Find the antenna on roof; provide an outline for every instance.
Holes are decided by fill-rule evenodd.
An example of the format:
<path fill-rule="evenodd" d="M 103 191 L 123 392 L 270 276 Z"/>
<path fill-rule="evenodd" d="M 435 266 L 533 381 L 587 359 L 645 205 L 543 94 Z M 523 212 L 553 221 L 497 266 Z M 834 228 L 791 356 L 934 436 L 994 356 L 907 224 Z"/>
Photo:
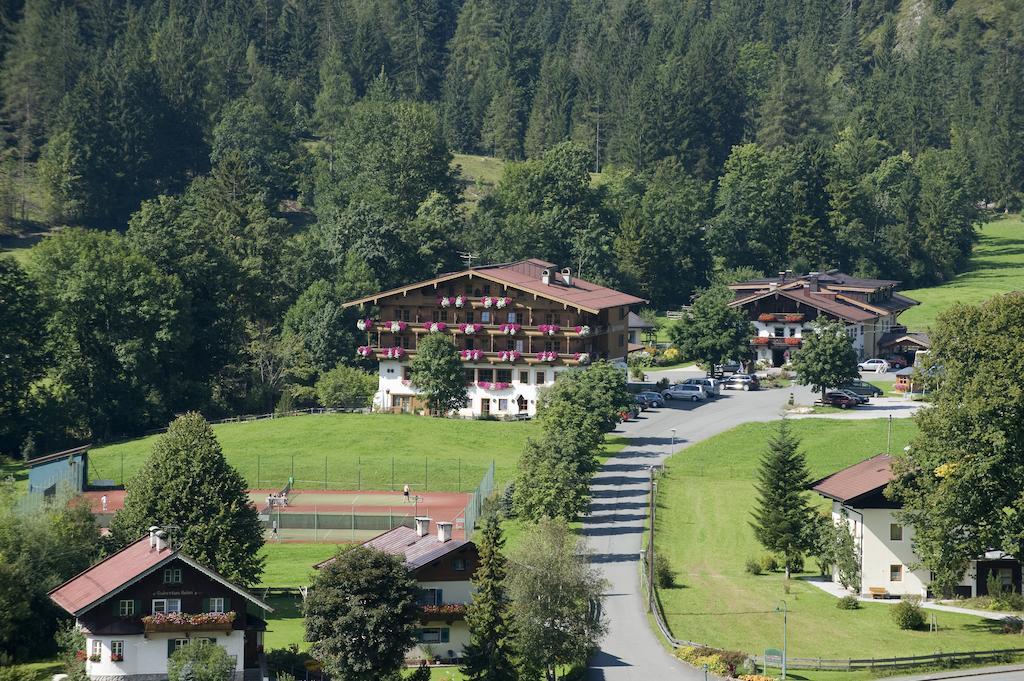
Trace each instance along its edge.
<path fill-rule="evenodd" d="M 468 251 L 462 251 L 458 253 L 459 257 L 463 260 L 467 269 L 472 269 L 472 261 L 479 258 L 479 254 L 474 254 Z"/>
<path fill-rule="evenodd" d="M 167 535 L 167 541 L 168 547 L 172 552 L 174 549 L 174 535 L 176 531 L 180 531 L 182 529 L 178 526 L 174 525 L 165 525 L 162 529 Z"/>

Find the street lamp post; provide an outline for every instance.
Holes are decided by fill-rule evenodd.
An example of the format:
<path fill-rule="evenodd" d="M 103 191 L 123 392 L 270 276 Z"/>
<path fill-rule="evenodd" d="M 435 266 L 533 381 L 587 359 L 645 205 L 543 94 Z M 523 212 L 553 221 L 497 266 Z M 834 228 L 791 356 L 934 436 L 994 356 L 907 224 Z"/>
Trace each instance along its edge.
<path fill-rule="evenodd" d="M 786 601 L 782 600 L 775 610 L 777 612 L 782 612 L 784 621 L 783 640 L 782 669 L 782 680 L 785 681 L 787 674 L 787 647 L 788 613 L 788 609 Z"/>
<path fill-rule="evenodd" d="M 671 432 L 671 444 L 674 446 L 676 442 L 676 429 L 672 427 Z"/>

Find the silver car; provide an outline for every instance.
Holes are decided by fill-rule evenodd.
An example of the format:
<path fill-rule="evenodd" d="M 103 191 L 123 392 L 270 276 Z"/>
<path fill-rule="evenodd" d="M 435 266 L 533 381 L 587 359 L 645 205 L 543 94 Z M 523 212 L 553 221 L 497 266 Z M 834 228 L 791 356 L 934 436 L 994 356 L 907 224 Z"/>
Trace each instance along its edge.
<path fill-rule="evenodd" d="M 682 384 L 677 384 L 662 391 L 662 396 L 667 400 L 678 399 L 689 400 L 695 402 L 707 399 L 707 394 L 703 385 Z"/>
<path fill-rule="evenodd" d="M 688 385 L 700 385 L 704 387 L 705 391 L 709 397 L 718 397 L 721 393 L 721 386 L 722 382 L 716 379 L 704 377 L 706 378 L 689 378 L 684 380 L 681 384 Z"/>

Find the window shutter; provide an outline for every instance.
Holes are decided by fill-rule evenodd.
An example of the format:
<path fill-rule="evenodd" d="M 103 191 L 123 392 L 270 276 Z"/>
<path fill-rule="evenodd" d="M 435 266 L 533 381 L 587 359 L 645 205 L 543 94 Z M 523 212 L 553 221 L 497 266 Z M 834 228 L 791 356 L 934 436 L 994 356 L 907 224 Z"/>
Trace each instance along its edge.
<path fill-rule="evenodd" d="M 203 613 L 207 613 L 211 611 L 210 606 L 210 598 L 202 598 L 202 604 L 201 608 Z"/>
<path fill-rule="evenodd" d="M 152 614 L 143 612 L 144 601 L 138 599 L 134 601 L 134 612 L 136 617 L 140 617 L 146 614 Z"/>
<path fill-rule="evenodd" d="M 443 590 L 439 588 L 440 589 L 436 589 L 436 600 L 435 605 L 443 605 L 444 602 L 443 597 Z"/>
<path fill-rule="evenodd" d="M 441 628 L 440 633 L 440 640 L 442 643 L 446 643 L 450 642 L 450 629 L 446 627 L 445 628 Z"/>
<path fill-rule="evenodd" d="M 120 600 L 115 598 L 116 599 L 112 599 L 112 609 L 114 617 L 120 617 Z"/>
<path fill-rule="evenodd" d="M 231 609 L 230 598 L 226 597 L 224 597 L 223 602 L 223 611 L 226 613 L 231 611 Z"/>
<path fill-rule="evenodd" d="M 174 653 L 175 649 L 175 639 L 171 638 L 167 640 L 168 648 L 168 658 Z"/>

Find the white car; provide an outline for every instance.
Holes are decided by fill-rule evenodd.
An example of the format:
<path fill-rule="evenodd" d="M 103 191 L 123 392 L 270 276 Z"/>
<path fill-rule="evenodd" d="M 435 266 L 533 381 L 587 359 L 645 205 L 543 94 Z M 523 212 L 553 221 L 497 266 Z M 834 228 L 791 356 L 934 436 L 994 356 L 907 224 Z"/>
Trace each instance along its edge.
<path fill-rule="evenodd" d="M 666 400 L 679 399 L 687 399 L 694 402 L 708 399 L 703 385 L 679 384 L 670 387 L 662 391 L 662 395 Z"/>
<path fill-rule="evenodd" d="M 859 371 L 874 371 L 878 373 L 884 373 L 890 371 L 890 364 L 885 359 L 874 358 L 858 363 L 857 367 Z"/>

